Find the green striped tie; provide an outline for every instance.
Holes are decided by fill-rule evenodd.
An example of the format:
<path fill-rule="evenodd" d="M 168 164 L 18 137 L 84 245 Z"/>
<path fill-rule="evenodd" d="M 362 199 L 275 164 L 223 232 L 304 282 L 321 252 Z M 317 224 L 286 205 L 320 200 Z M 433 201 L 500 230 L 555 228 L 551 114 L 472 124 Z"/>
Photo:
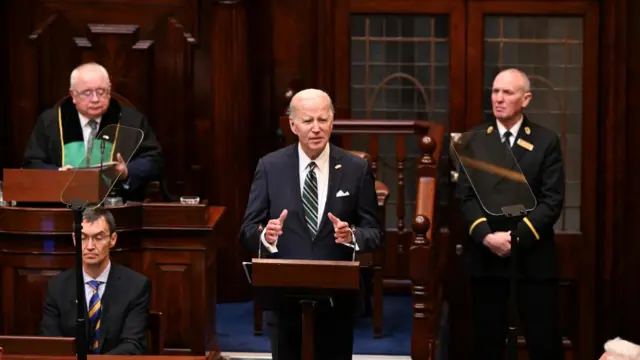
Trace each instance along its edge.
<path fill-rule="evenodd" d="M 313 239 L 315 236 L 317 231 L 318 217 L 318 195 L 317 178 L 314 170 L 316 166 L 315 162 L 311 162 L 308 166 L 309 170 L 306 177 L 303 190 L 303 194 L 302 198 L 306 222 Z"/>

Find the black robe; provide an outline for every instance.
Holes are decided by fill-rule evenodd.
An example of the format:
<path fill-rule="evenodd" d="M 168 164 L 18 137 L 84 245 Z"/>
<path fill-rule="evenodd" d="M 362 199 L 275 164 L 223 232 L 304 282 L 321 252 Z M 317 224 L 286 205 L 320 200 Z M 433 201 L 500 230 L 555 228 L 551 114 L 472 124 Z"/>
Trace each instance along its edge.
<path fill-rule="evenodd" d="M 90 165 L 97 165 L 101 162 L 117 161 L 116 153 L 121 153 L 125 161 L 129 160 L 127 167 L 129 177 L 114 187 L 114 191 L 127 200 L 143 200 L 146 185 L 151 181 L 161 179 L 164 164 L 161 148 L 146 118 L 133 108 L 120 105 L 115 99 L 111 99 L 108 109 L 102 116 L 89 164 L 84 163 L 85 153 L 84 139 L 80 119 L 76 108 L 70 97 L 59 106 L 49 109 L 40 115 L 31 136 L 24 155 L 23 167 L 34 169 L 57 169 L 65 165 L 71 165 L 75 168 Z M 104 140 L 104 147 L 99 143 Z"/>

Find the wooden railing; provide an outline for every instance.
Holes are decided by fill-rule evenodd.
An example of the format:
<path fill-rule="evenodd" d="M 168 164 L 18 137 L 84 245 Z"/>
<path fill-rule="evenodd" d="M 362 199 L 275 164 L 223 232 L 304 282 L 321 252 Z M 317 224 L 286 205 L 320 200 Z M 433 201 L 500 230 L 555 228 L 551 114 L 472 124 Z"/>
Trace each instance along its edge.
<path fill-rule="evenodd" d="M 334 119 L 333 135 L 339 135 L 337 141 L 342 148 L 367 152 L 372 157 L 372 168 L 376 171 L 379 158 L 379 135 L 396 136 L 396 168 L 397 176 L 396 213 L 397 221 L 396 228 L 385 233 L 384 266 L 395 266 L 403 249 L 403 244 L 407 244 L 408 276 L 411 282 L 413 321 L 411 353 L 412 359 L 431 359 L 435 358 L 438 318 L 441 300 L 439 280 L 437 275 L 438 243 L 439 228 L 437 203 L 438 160 L 442 151 L 444 128 L 441 124 L 425 121 L 387 120 Z M 404 197 L 405 181 L 414 179 L 405 179 L 406 152 L 407 138 L 411 135 L 417 135 L 418 146 L 415 213 L 412 220 L 412 231 L 407 230 L 405 224 L 405 206 Z M 369 136 L 369 149 L 355 149 L 351 147 L 351 138 L 355 134 Z M 292 143 L 296 141 L 295 135 L 291 133 L 287 117 L 283 116 L 280 120 L 280 127 L 286 143 Z"/>

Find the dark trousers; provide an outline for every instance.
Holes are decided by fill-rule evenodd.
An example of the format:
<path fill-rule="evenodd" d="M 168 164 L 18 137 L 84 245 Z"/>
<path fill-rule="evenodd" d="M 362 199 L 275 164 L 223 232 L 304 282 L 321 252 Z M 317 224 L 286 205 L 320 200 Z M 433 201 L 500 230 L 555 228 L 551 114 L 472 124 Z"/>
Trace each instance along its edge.
<path fill-rule="evenodd" d="M 352 297 L 345 299 L 335 299 L 332 307 L 330 301 L 321 301 L 317 303 L 315 310 L 315 337 L 314 342 L 315 360 L 352 360 L 353 343 L 357 298 Z M 288 305 L 279 307 L 274 311 L 265 311 L 264 315 L 271 344 L 272 360 L 301 360 L 302 344 L 302 317 L 301 306 L 298 302 L 287 301 Z"/>
<path fill-rule="evenodd" d="M 524 332 L 530 360 L 563 360 L 564 356 L 558 313 L 558 292 L 557 281 L 549 280 L 523 280 L 518 282 L 517 301 L 519 324 Z M 471 282 L 474 324 L 476 339 L 474 359 L 481 360 L 505 360 L 506 340 L 509 322 L 508 314 L 510 289 L 508 278 L 473 278 Z"/>

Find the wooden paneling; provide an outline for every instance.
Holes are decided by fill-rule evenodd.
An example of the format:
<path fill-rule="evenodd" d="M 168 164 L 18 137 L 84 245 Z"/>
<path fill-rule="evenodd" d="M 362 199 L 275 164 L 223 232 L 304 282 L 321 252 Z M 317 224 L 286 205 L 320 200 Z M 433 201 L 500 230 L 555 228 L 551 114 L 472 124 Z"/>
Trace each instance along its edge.
<path fill-rule="evenodd" d="M 253 172 L 256 162 L 252 161 L 253 155 L 252 142 L 250 98 L 248 73 L 247 20 L 247 13 L 245 1 L 215 1 L 208 20 L 211 27 L 211 74 L 210 84 L 213 95 L 211 103 L 212 137 L 209 141 L 216 146 L 210 146 L 206 149 L 214 164 L 210 177 L 213 181 L 207 185 L 217 202 L 225 204 L 232 216 L 221 226 L 225 235 L 222 254 L 220 260 L 223 271 L 218 275 L 220 283 L 230 284 L 222 289 L 220 297 L 226 300 L 248 298 L 249 285 L 243 272 L 241 262 L 248 257 L 241 250 L 238 234 L 247 200 Z"/>
<path fill-rule="evenodd" d="M 605 32 L 602 39 L 601 81 L 605 87 L 600 99 L 606 106 L 603 112 L 603 139 L 606 151 L 603 156 L 603 188 L 606 192 L 600 197 L 604 207 L 602 214 L 603 221 L 601 249 L 602 253 L 600 275 L 601 285 L 596 296 L 600 304 L 600 321 L 603 329 L 601 340 L 621 336 L 640 344 L 640 330 L 637 325 L 640 320 L 640 312 L 634 300 L 640 296 L 640 283 L 638 279 L 640 272 L 640 244 L 637 240 L 639 211 L 636 205 L 640 198 L 637 185 L 640 180 L 640 174 L 636 164 L 640 163 L 640 153 L 637 148 L 636 136 L 640 131 L 640 126 L 634 116 L 640 112 L 638 101 L 640 94 L 640 50 L 636 45 L 640 39 L 640 24 L 637 20 L 640 15 L 640 4 L 636 1 L 611 0 L 605 3 Z"/>
<path fill-rule="evenodd" d="M 253 131 L 249 108 L 252 96 L 261 99 L 260 94 L 253 95 L 249 88 L 249 58 L 246 1 L 190 0 L 125 1 L 117 0 L 101 0 L 92 2 L 68 0 L 11 0 L 2 2 L 8 20 L 1 23 L 12 31 L 2 31 L 2 48 L 8 49 L 5 69 L 0 78 L 0 93 L 7 105 L 1 107 L 0 114 L 5 121 L 0 122 L 0 157 L 3 167 L 20 167 L 22 156 L 38 115 L 68 93 L 70 71 L 82 62 L 96 61 L 104 65 L 110 73 L 113 89 L 126 98 L 147 117 L 163 149 L 165 160 L 165 181 L 173 195 L 198 195 L 210 203 L 228 206 L 230 215 L 220 229 L 224 243 L 221 252 L 223 278 L 228 285 L 222 288 L 220 296 L 224 301 L 248 298 L 248 287 L 240 266 L 242 257 L 237 236 L 257 155 L 265 152 L 262 143 L 275 143 L 275 130 L 270 138 Z M 258 120 L 264 122 L 269 116 L 258 115 Z M 270 102 L 261 109 L 270 109 Z"/>
<path fill-rule="evenodd" d="M 113 260 L 146 275 L 152 283 L 151 310 L 163 313 L 163 321 L 172 326 L 165 326 L 165 352 L 204 354 L 206 350 L 218 350 L 215 324 L 216 298 L 216 248 L 219 237 L 211 231 L 224 212 L 224 208 L 203 205 L 195 206 L 168 204 L 143 204 L 111 209 L 116 220 L 116 228 L 119 234 L 117 244 L 111 251 Z M 0 333 L 6 335 L 36 335 L 42 314 L 48 280 L 60 272 L 74 267 L 75 252 L 71 238 L 73 219 L 71 211 L 64 209 L 43 209 L 9 208 L 0 210 L 0 312 L 1 316 Z"/>
<path fill-rule="evenodd" d="M 627 122 L 627 99 L 640 89 L 626 77 L 631 67 L 638 69 L 637 63 L 640 53 L 631 46 L 628 52 L 628 40 L 633 39 L 640 39 L 640 27 L 629 20 L 640 13 L 640 6 L 627 7 L 628 0 L 612 0 L 604 3 L 602 7 L 602 17 L 601 54 L 599 68 L 601 116 L 603 120 L 601 128 L 603 151 L 601 167 L 603 190 L 600 195 L 599 200 L 602 205 L 602 225 L 598 229 L 598 236 L 602 240 L 598 242 L 599 264 L 597 271 L 597 291 L 596 302 L 598 311 L 596 341 L 596 351 L 600 351 L 602 342 L 617 336 L 629 337 L 631 341 L 639 342 L 640 336 L 636 326 L 628 326 L 637 323 L 638 313 L 635 306 L 631 307 L 625 305 L 628 298 L 633 295 L 628 293 L 629 287 L 635 287 L 635 279 L 629 283 L 627 272 L 635 261 L 629 262 L 637 252 L 636 242 L 631 241 L 634 237 L 625 236 L 628 227 L 626 211 L 628 201 L 632 199 L 626 187 L 632 179 L 627 177 L 630 167 L 626 162 L 633 156 L 633 151 L 627 156 L 627 132 L 632 125 Z M 633 99 L 628 106 L 633 106 Z"/>
<path fill-rule="evenodd" d="M 13 123 L 9 166 L 20 166 L 22 155 L 38 115 L 68 93 L 70 71 L 82 62 L 96 61 L 105 66 L 110 73 L 113 89 L 131 101 L 148 118 L 164 150 L 166 166 L 169 170 L 165 175 L 172 187 L 181 190 L 187 176 L 187 170 L 191 160 L 186 151 L 186 138 L 193 123 L 188 99 L 192 75 L 191 56 L 196 39 L 192 36 L 198 23 L 194 22 L 197 0 L 159 2 L 151 6 L 146 2 L 133 2 L 127 3 L 102 1 L 95 3 L 68 1 L 11 1 L 11 48 L 10 56 L 11 80 L 11 119 L 21 119 Z"/>
<path fill-rule="evenodd" d="M 635 239 L 638 214 L 635 203 L 640 200 L 636 184 L 640 181 L 640 172 L 634 170 L 640 159 L 633 140 L 640 128 L 633 115 L 640 112 L 640 50 L 633 46 L 640 38 L 640 4 L 630 0 L 571 0 L 567 1 L 401 0 L 390 1 L 368 0 L 232 0 L 103 0 L 91 2 L 71 0 L 12 0 L 0 2 L 2 29 L 0 47 L 8 50 L 0 63 L 0 115 L 5 120 L 0 122 L 0 164 L 4 167 L 20 166 L 23 150 L 38 114 L 67 93 L 69 71 L 81 61 L 94 60 L 104 63 L 112 74 L 115 90 L 128 98 L 147 115 L 165 151 L 169 188 L 178 195 L 197 194 L 214 204 L 228 207 L 228 218 L 220 225 L 221 257 L 225 260 L 219 270 L 221 300 L 249 299 L 249 290 L 239 264 L 245 257 L 236 238 L 257 158 L 277 148 L 278 115 L 282 114 L 288 91 L 317 86 L 333 95 L 338 117 L 349 117 L 349 95 L 350 13 L 446 13 L 450 15 L 450 131 L 464 131 L 473 122 L 471 114 L 482 110 L 481 98 L 476 94 L 483 81 L 475 66 L 482 65 L 481 42 L 471 39 L 478 29 L 470 8 L 507 13 L 583 13 L 588 9 L 585 54 L 591 63 L 585 63 L 584 117 L 591 117 L 583 131 L 583 172 L 587 175 L 583 189 L 583 228 L 581 238 L 585 251 L 576 252 L 582 259 L 566 262 L 564 270 L 572 276 L 578 274 L 592 284 L 569 283 L 566 299 L 588 299 L 568 317 L 576 325 L 597 317 L 597 323 L 575 333 L 589 355 L 598 353 L 605 339 L 620 335 L 640 343 L 640 312 L 633 301 L 640 293 L 638 282 L 640 247 Z M 456 239 L 464 233 L 454 227 L 439 238 L 452 257 L 440 260 L 455 264 Z M 160 276 L 179 277 L 180 263 L 162 263 Z M 458 293 L 444 296 L 463 300 L 467 293 L 463 288 Z M 18 278 L 37 281 L 35 275 L 24 275 Z M 463 309 L 449 316 L 464 318 Z M 450 279 L 459 281 L 458 275 L 449 273 Z M 52 265 L 31 271 L 56 268 Z"/>

